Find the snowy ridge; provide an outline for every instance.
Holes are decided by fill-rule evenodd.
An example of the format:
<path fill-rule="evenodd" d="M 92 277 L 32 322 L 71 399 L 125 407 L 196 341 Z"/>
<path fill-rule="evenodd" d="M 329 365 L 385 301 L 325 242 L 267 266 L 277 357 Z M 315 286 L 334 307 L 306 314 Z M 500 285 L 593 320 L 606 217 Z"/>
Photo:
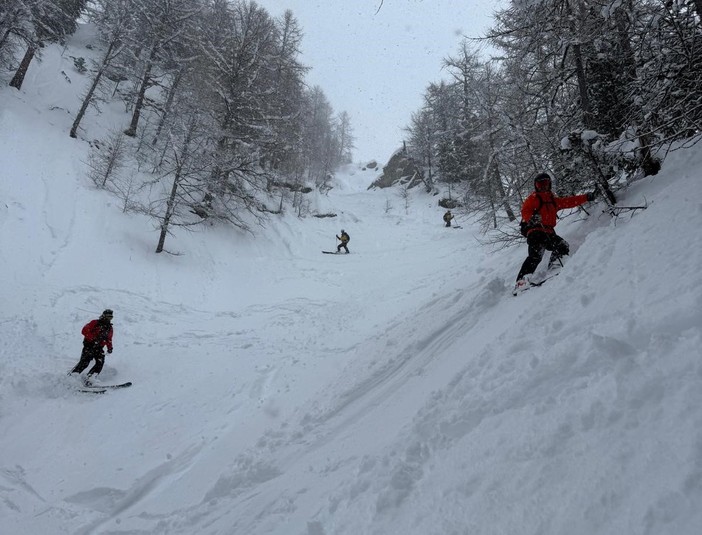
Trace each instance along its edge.
<path fill-rule="evenodd" d="M 25 90 L 0 89 L 0 221 L 2 296 L 0 324 L 0 532 L 16 534 L 150 534 L 349 535 L 504 533 L 535 534 L 698 534 L 702 519 L 702 282 L 698 266 L 702 265 L 702 150 L 671 152 L 660 175 L 637 182 L 620 201 L 629 206 L 648 198 L 649 209 L 615 221 L 594 204 L 587 219 L 566 218 L 557 227 L 573 248 L 560 277 L 514 299 L 509 292 L 527 247 L 492 253 L 474 240 L 477 229 L 465 220 L 461 230 L 445 230 L 435 199 L 414 191 L 408 207 L 393 192 L 366 192 L 373 175 L 354 168 L 345 169 L 328 195 L 315 198 L 316 207 L 339 214 L 335 219 L 276 217 L 254 238 L 222 228 L 203 228 L 197 233 L 175 232 L 172 244 L 183 256 L 154 255 L 156 234 L 148 220 L 121 212 L 117 201 L 84 178 L 87 144 L 67 137 L 72 115 L 52 108 L 75 110 L 81 79 L 75 74 L 69 88 L 60 72 L 69 64 L 57 48 L 47 47 L 43 62 L 31 65 Z M 131 388 L 98 396 L 76 396 L 65 373 L 79 358 L 82 325 L 108 306 L 115 310 L 115 348 L 102 375 L 105 382 L 135 381 Z M 342 227 L 351 233 L 350 256 L 321 255 Z M 126 120 L 118 108 L 92 118 L 91 131 Z"/>

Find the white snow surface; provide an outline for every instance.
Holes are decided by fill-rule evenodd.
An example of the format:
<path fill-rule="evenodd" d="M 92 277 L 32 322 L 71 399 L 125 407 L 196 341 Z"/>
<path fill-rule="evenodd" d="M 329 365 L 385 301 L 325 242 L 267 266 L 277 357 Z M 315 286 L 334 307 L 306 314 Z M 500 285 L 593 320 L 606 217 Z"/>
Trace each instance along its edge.
<path fill-rule="evenodd" d="M 527 246 L 496 251 L 480 245 L 477 226 L 465 219 L 460 230 L 444 228 L 436 198 L 413 190 L 407 207 L 396 191 L 366 191 L 374 176 L 355 165 L 340 172 L 328 196 L 313 196 L 315 210 L 338 213 L 337 218 L 275 216 L 253 236 L 228 228 L 204 226 L 194 233 L 176 229 L 165 245 L 181 255 L 154 254 L 158 235 L 150 220 L 120 211 L 120 200 L 93 185 L 86 175 L 87 140 L 101 137 L 109 124 L 129 124 L 122 106 L 89 112 L 78 141 L 67 135 L 87 80 L 72 69 L 71 54 L 87 56 L 79 35 L 67 48 L 49 47 L 32 63 L 23 89 L 0 88 L 0 244 L 0 533 L 16 535 L 68 534 L 277 535 L 642 534 L 700 535 L 702 524 L 702 152 L 699 146 L 670 153 L 659 175 L 638 181 L 621 196 L 620 205 L 648 204 L 648 208 L 613 220 L 597 202 L 560 222 L 557 230 L 572 246 L 560 276 L 515 298 L 510 292 Z M 101 376 L 105 384 L 133 380 L 133 387 L 97 395 L 79 393 L 66 373 L 80 357 L 82 326 L 107 307 L 114 309 L 114 349 Z M 351 234 L 350 255 L 325 255 L 342 227 Z"/>

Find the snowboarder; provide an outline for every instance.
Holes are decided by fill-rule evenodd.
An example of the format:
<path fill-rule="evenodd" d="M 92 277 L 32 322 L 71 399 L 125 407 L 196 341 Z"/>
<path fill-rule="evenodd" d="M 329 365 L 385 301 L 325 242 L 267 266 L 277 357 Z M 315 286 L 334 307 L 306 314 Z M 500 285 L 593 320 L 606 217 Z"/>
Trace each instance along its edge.
<path fill-rule="evenodd" d="M 341 236 L 336 236 L 337 240 L 341 240 L 338 246 L 337 247 L 337 253 L 339 253 L 340 252 L 342 247 L 344 248 L 347 254 L 349 253 L 349 249 L 348 249 L 347 245 L 350 240 L 350 237 L 342 228 L 341 232 Z"/>
<path fill-rule="evenodd" d="M 561 258 L 569 253 L 569 244 L 562 238 L 556 234 L 554 228 L 557 221 L 557 211 L 564 209 L 577 207 L 595 198 L 595 192 L 580 195 L 565 197 L 556 197 L 551 190 L 552 181 L 550 173 L 542 172 L 537 175 L 534 180 L 535 191 L 524 201 L 522 208 L 522 220 L 520 224 L 520 232 L 527 238 L 528 250 L 528 255 L 519 272 L 514 290 L 515 294 L 529 287 L 529 276 L 534 273 L 542 259 L 545 250 L 551 251 L 548 268 L 551 272 L 562 265 Z"/>
<path fill-rule="evenodd" d="M 106 308 L 98 319 L 95 319 L 86 324 L 81 331 L 84 337 L 82 353 L 79 361 L 69 374 L 81 374 L 88 366 L 93 359 L 95 363 L 89 371 L 85 381 L 86 385 L 94 384 L 96 377 L 101 371 L 103 367 L 105 358 L 103 347 L 107 347 L 107 353 L 112 353 L 113 349 L 112 341 L 113 329 L 111 322 L 113 317 L 113 311 Z"/>
<path fill-rule="evenodd" d="M 446 227 L 451 227 L 451 221 L 454 217 L 451 212 L 450 210 L 447 210 L 443 217 L 444 222 Z"/>

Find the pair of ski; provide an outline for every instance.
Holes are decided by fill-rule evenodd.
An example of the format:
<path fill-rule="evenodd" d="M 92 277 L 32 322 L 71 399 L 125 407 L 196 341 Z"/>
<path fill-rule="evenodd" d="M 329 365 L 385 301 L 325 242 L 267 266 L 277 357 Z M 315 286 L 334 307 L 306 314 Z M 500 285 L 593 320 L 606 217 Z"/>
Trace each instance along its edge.
<path fill-rule="evenodd" d="M 515 289 L 513 292 L 513 295 L 516 296 L 530 289 L 535 287 L 539 287 L 549 280 L 557 276 L 561 271 L 557 271 L 547 275 L 539 281 L 535 282 L 529 282 L 528 286 L 520 290 Z"/>
<path fill-rule="evenodd" d="M 102 394 L 106 393 L 108 390 L 126 388 L 132 386 L 132 382 L 126 382 L 124 383 L 118 384 L 102 385 L 104 384 L 96 385 L 85 384 L 78 390 L 81 392 L 87 393 Z"/>

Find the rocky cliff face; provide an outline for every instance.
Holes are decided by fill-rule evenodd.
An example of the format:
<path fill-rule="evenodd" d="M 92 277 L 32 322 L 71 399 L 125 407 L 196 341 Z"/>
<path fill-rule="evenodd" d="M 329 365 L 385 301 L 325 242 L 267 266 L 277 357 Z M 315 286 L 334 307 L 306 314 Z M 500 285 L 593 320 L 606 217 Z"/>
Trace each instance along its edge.
<path fill-rule="evenodd" d="M 424 183 L 424 178 L 422 168 L 402 150 L 395 153 L 384 168 L 380 177 L 371 184 L 368 189 L 381 188 L 386 188 L 398 184 L 404 185 L 402 187 L 412 188 Z"/>

